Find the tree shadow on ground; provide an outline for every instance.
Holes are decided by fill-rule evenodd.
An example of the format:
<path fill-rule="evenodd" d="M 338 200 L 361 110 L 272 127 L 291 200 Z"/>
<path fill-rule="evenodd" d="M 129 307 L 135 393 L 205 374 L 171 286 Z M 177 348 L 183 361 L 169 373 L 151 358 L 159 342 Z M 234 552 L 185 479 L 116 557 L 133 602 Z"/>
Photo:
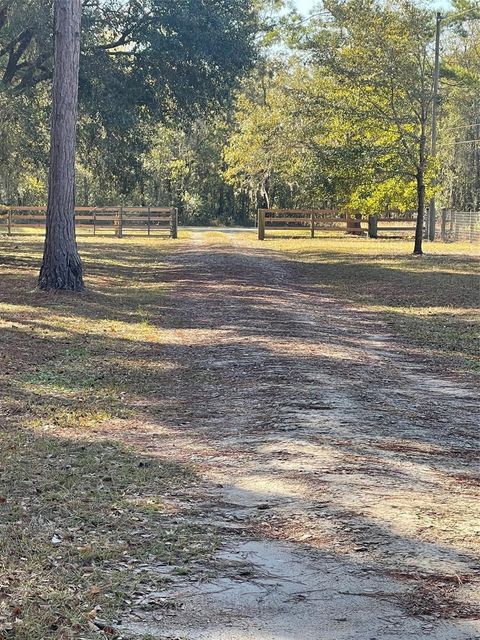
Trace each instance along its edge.
<path fill-rule="evenodd" d="M 51 542 L 57 528 L 74 529 L 92 517 L 91 536 L 112 534 L 113 554 L 125 550 L 115 519 L 124 508 L 134 531 L 136 517 L 143 518 L 145 496 L 155 501 L 163 491 L 174 501 L 188 501 L 200 486 L 200 502 L 216 488 L 208 475 L 220 464 L 233 483 L 244 473 L 254 485 L 269 473 L 279 501 L 293 502 L 302 515 L 299 527 L 312 526 L 314 539 L 329 524 L 336 555 L 354 563 L 373 562 L 376 571 L 386 571 L 390 564 L 405 567 L 402 558 L 416 547 L 406 570 L 412 576 L 425 571 L 424 555 L 436 562 L 447 553 L 474 570 L 473 554 L 448 532 L 441 535 L 442 519 L 451 510 L 451 530 L 463 526 L 461 509 L 472 504 L 478 450 L 470 389 L 456 386 L 429 389 L 413 367 L 422 366 L 407 347 L 399 364 L 397 346 L 386 341 L 372 348 L 371 336 L 383 332 L 373 313 L 352 312 L 329 295 L 304 282 L 294 288 L 299 270 L 289 260 L 265 254 L 179 248 L 159 265 L 142 255 L 140 266 L 130 257 L 131 266 L 99 265 L 90 282 L 98 289 L 82 297 L 24 294 L 33 278 L 30 269 L 1 278 L 0 289 L 4 329 L 0 383 L 5 417 L 24 428 L 21 446 L 14 443 L 5 485 L 14 497 L 15 513 L 27 519 L 32 532 L 37 522 L 45 522 Z M 160 488 L 141 483 L 133 499 L 142 512 L 141 516 L 127 504 L 145 453 L 155 461 Z M 395 504 L 402 514 L 411 512 L 433 524 L 427 533 L 412 519 L 410 534 L 394 513 Z M 61 524 L 67 502 L 83 501 L 94 515 L 72 510 L 72 524 Z M 272 525 L 279 536 L 305 547 L 305 543 L 280 520 Z M 15 484 L 15 478 L 24 477 L 29 499 L 37 504 L 21 515 L 22 482 Z M 382 516 L 372 506 L 389 496 L 388 510 Z M 161 534 L 169 515 L 156 533 L 147 532 L 147 546 Z M 44 556 L 34 537 L 29 557 Z M 124 446 L 132 447 L 124 463 L 117 460 Z M 351 547 L 366 548 L 375 552 L 369 559 Z M 183 539 L 179 529 L 174 527 L 170 544 Z M 109 553 L 98 565 L 103 573 L 111 559 Z M 69 547 L 75 572 L 81 560 Z M 88 473 L 82 447 L 86 447 L 92 470 Z M 431 496 L 436 497 L 441 508 L 435 511 Z M 192 464 L 200 475 L 188 475 Z M 38 439 L 28 432 L 47 434 Z M 80 473 L 86 477 L 76 486 Z"/>

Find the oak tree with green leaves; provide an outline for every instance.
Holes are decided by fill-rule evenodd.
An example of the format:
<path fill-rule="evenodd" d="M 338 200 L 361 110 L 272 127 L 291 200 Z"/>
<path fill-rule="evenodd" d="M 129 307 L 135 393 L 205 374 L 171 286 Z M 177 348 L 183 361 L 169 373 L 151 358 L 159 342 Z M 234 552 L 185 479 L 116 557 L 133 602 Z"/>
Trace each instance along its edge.
<path fill-rule="evenodd" d="M 238 78 L 254 59 L 256 44 L 257 12 L 249 0 L 240 0 L 234 3 L 224 0 L 150 0 L 140 3 L 135 0 L 84 0 L 79 90 L 79 153 L 82 164 L 89 167 L 105 183 L 114 182 L 117 194 L 128 194 L 142 178 L 142 157 L 151 147 L 156 127 L 162 123 L 180 127 L 196 118 L 224 107 Z M 52 7 L 58 3 L 30 0 L 24 3 L 0 0 L 0 76 L 3 80 L 0 91 L 9 100 L 20 101 L 25 95 L 31 104 L 38 99 L 44 83 L 50 82 L 54 73 Z M 80 288 L 81 275 L 57 277 L 48 285 L 42 268 L 41 287 Z M 50 167 L 54 167 L 58 146 L 54 144 Z M 60 255 L 62 251 L 49 251 L 49 256 Z M 49 243 L 54 236 L 48 231 Z M 73 194 L 73 184 L 68 187 Z"/>
<path fill-rule="evenodd" d="M 305 47 L 318 65 L 337 78 L 350 95 L 349 102 L 355 106 L 349 110 L 352 128 L 364 135 L 372 145 L 394 150 L 392 159 L 400 175 L 415 179 L 417 199 L 417 220 L 414 253 L 421 255 L 425 206 L 426 178 L 428 166 L 428 138 L 433 96 L 433 78 L 432 37 L 434 32 L 433 13 L 407 0 L 399 0 L 388 4 L 372 0 L 326 0 L 325 7 L 328 12 L 328 19 L 319 19 L 305 38 Z"/>

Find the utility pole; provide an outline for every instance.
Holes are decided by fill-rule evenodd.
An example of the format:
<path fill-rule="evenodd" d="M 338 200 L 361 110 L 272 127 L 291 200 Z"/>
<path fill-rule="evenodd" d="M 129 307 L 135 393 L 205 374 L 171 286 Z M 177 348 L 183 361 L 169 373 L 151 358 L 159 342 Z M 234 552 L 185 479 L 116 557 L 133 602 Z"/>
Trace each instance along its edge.
<path fill-rule="evenodd" d="M 440 40 L 442 15 L 437 11 L 436 18 L 435 50 L 434 73 L 433 93 L 432 112 L 431 143 L 431 158 L 435 161 L 437 150 L 437 117 L 439 93 L 440 69 Z M 436 210 L 435 196 L 432 196 L 429 207 L 429 214 L 428 237 L 430 241 L 435 241 Z"/>

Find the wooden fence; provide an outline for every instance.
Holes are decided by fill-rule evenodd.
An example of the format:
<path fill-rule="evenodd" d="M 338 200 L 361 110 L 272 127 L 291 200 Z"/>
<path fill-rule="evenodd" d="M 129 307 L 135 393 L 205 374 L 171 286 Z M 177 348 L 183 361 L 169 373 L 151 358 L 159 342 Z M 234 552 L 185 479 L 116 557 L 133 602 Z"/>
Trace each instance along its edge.
<path fill-rule="evenodd" d="M 390 234 L 406 234 L 415 235 L 416 220 L 414 216 L 404 217 L 386 217 L 370 216 L 366 219 L 362 219 L 358 213 L 355 217 L 339 214 L 337 210 L 317 209 L 259 209 L 258 214 L 258 240 L 264 240 L 267 232 L 284 231 L 307 231 L 313 239 L 317 231 L 331 231 L 342 232 L 354 235 L 364 235 L 368 232 L 369 238 L 376 238 Z"/>
<path fill-rule="evenodd" d="M 339 214 L 337 210 L 319 209 L 260 209 L 258 212 L 258 240 L 264 240 L 267 230 L 274 231 L 290 231 L 301 230 L 308 231 L 311 238 L 315 237 L 315 232 L 320 231 L 338 231 L 356 235 L 361 235 L 367 230 L 361 225 L 366 225 L 368 221 L 362 220 L 359 216 L 354 218 L 344 215 Z"/>
<path fill-rule="evenodd" d="M 173 208 L 143 207 L 104 207 L 100 208 L 86 207 L 76 207 L 75 212 L 75 217 L 77 233 L 95 235 L 112 234 L 120 238 L 126 235 L 162 235 L 167 234 L 172 238 L 177 238 L 178 232 L 178 223 L 177 210 Z M 19 207 L 0 208 L 0 230 L 4 229 L 8 235 L 12 235 L 28 228 L 41 228 L 44 232 L 46 220 L 46 207 Z"/>
<path fill-rule="evenodd" d="M 388 217 L 384 218 L 380 218 L 376 216 L 369 216 L 368 221 L 368 232 L 370 238 L 377 238 L 381 235 L 395 234 L 399 233 L 413 235 L 415 234 L 416 220 L 414 217 L 403 218 L 399 217 L 392 218 Z"/>

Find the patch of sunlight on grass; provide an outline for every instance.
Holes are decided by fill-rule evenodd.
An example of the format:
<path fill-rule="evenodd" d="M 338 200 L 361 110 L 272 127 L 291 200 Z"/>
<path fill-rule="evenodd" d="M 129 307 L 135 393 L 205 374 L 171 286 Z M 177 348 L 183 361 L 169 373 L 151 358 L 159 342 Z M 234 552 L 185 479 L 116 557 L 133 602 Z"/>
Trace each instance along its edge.
<path fill-rule="evenodd" d="M 28 334 L 48 334 L 52 337 L 95 336 L 111 337 L 136 342 L 156 342 L 161 343 L 164 339 L 161 329 L 156 326 L 153 321 L 148 319 L 150 315 L 145 311 L 133 311 L 128 315 L 132 320 L 125 321 L 106 318 L 101 319 L 97 318 L 93 319 L 80 308 L 77 314 L 73 308 L 69 315 L 57 315 L 48 309 L 40 309 L 36 307 L 23 307 L 16 305 L 0 305 L 0 314 L 4 314 L 0 321 L 0 327 L 13 328 Z"/>
<path fill-rule="evenodd" d="M 366 237 L 350 237 L 343 235 L 332 237 L 307 238 L 300 236 L 273 238 L 268 238 L 264 241 L 259 241 L 250 234 L 246 233 L 234 236 L 248 244 L 263 248 L 292 252 L 311 252 L 319 255 L 329 253 L 365 256 L 365 255 L 386 256 L 410 256 L 413 251 L 413 240 L 397 239 L 370 239 Z M 480 253 L 480 248 L 478 244 L 465 242 L 451 243 L 444 243 L 440 242 L 430 243 L 424 242 L 425 257 L 447 255 L 458 256 L 458 255 L 478 257 Z M 419 258 L 411 256 L 414 260 L 418 260 Z"/>
<path fill-rule="evenodd" d="M 34 428 L 43 428 L 52 427 L 63 429 L 89 429 L 97 427 L 102 424 L 116 418 L 125 418 L 130 416 L 132 412 L 123 411 L 120 413 L 109 410 L 90 410 L 86 407 L 78 408 L 71 406 L 64 408 L 59 408 L 52 404 L 49 407 L 44 404 L 42 408 L 42 415 L 28 421 L 28 426 Z"/>
<path fill-rule="evenodd" d="M 135 496 L 131 498 L 126 497 L 126 501 L 130 504 L 137 506 L 150 511 L 157 511 L 173 513 L 177 513 L 181 510 L 171 502 L 159 499 L 159 497 L 155 496 Z"/>

